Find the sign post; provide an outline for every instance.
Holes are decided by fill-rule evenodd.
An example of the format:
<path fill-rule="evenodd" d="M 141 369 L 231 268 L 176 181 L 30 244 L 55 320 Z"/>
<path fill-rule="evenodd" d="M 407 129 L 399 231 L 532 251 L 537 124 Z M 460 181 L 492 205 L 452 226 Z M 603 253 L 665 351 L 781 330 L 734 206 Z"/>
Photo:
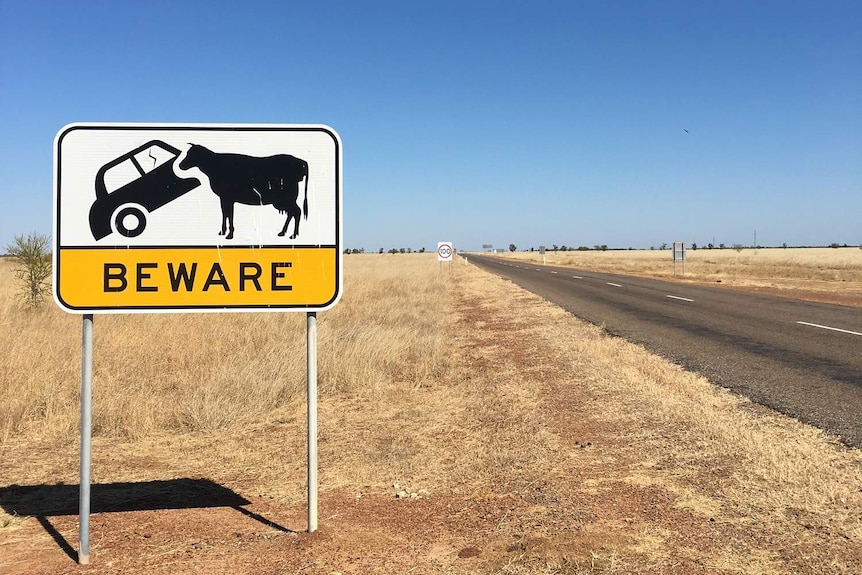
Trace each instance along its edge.
<path fill-rule="evenodd" d="M 315 312 L 307 312 L 307 439 L 308 461 L 308 496 L 307 500 L 308 512 L 308 522 L 307 526 L 308 532 L 316 532 L 318 525 L 318 448 L 317 393 L 317 318 Z"/>
<path fill-rule="evenodd" d="M 79 563 L 89 563 L 89 537 L 93 347 L 93 314 L 146 313 L 303 311 L 307 313 L 308 441 L 308 531 L 317 530 L 317 312 L 332 308 L 340 299 L 342 287 L 342 143 L 334 129 L 321 125 L 189 124 L 80 124 L 68 124 L 54 139 L 54 197 L 53 296 L 58 306 L 66 312 L 83 315 L 79 535 Z"/>
<path fill-rule="evenodd" d="M 676 274 L 676 262 L 678 261 L 682 262 L 682 270 L 683 276 L 685 272 L 685 268 L 684 268 L 686 256 L 686 251 L 684 242 L 674 242 L 673 245 L 674 276 Z"/>
<path fill-rule="evenodd" d="M 89 527 L 91 479 L 92 391 L 93 357 L 93 314 L 84 314 L 82 329 L 82 369 L 80 443 L 79 490 L 79 550 L 78 559 L 81 566 L 89 563 Z"/>

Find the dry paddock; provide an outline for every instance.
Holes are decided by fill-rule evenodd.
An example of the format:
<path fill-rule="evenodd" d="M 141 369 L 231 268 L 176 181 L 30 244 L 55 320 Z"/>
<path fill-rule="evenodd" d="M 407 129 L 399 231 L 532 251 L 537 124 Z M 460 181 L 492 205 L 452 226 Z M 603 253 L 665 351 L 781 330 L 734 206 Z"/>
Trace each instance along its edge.
<path fill-rule="evenodd" d="M 0 261 L 0 344 L 7 352 L 2 356 L 0 420 L 0 573 L 400 573 L 862 573 L 862 455 L 817 430 L 757 406 L 618 338 L 613 338 L 535 296 L 458 260 L 450 269 L 440 267 L 432 253 L 345 256 L 345 296 L 336 309 L 320 314 L 320 531 L 305 534 L 304 318 L 299 314 L 164 315 L 96 317 L 93 480 L 97 485 L 121 487 L 113 508 L 92 515 L 92 565 L 82 569 L 73 560 L 77 539 L 74 486 L 77 482 L 77 428 L 80 376 L 80 319 L 51 308 L 28 313 L 15 300 L 9 261 Z M 15 506 L 42 514 L 15 514 Z"/>

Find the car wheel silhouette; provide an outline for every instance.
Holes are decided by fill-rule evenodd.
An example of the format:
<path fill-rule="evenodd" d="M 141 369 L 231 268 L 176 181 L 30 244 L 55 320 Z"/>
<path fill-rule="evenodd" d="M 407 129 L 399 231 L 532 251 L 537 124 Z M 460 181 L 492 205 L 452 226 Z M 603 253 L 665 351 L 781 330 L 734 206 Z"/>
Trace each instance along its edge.
<path fill-rule="evenodd" d="M 146 210 L 140 206 L 136 205 L 124 205 L 117 209 L 112 218 L 113 227 L 118 234 L 129 238 L 136 237 L 142 233 L 146 226 Z"/>

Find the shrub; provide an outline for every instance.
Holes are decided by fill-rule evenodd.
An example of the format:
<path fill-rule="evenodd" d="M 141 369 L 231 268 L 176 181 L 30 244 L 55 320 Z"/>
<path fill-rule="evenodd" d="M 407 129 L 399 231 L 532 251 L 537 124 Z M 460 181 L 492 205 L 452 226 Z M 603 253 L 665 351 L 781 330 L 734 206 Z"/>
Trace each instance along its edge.
<path fill-rule="evenodd" d="M 14 242 L 8 245 L 6 249 L 8 254 L 17 259 L 17 265 L 14 269 L 15 276 L 19 281 L 22 297 L 30 308 L 39 308 L 46 297 L 50 293 L 51 285 L 50 281 L 52 270 L 52 266 L 49 236 L 32 233 L 27 236 L 19 235 L 14 237 Z"/>

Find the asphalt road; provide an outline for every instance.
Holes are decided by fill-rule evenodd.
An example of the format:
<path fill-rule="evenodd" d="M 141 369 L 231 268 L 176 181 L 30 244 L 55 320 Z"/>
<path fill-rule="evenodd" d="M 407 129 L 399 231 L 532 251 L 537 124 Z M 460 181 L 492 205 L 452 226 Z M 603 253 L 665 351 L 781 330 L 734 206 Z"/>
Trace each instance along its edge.
<path fill-rule="evenodd" d="M 468 262 L 503 277 L 615 335 L 627 339 L 752 400 L 837 435 L 848 446 L 862 447 L 862 309 L 778 298 L 714 287 L 690 285 L 628 276 L 533 264 L 526 262 L 469 254 Z"/>

